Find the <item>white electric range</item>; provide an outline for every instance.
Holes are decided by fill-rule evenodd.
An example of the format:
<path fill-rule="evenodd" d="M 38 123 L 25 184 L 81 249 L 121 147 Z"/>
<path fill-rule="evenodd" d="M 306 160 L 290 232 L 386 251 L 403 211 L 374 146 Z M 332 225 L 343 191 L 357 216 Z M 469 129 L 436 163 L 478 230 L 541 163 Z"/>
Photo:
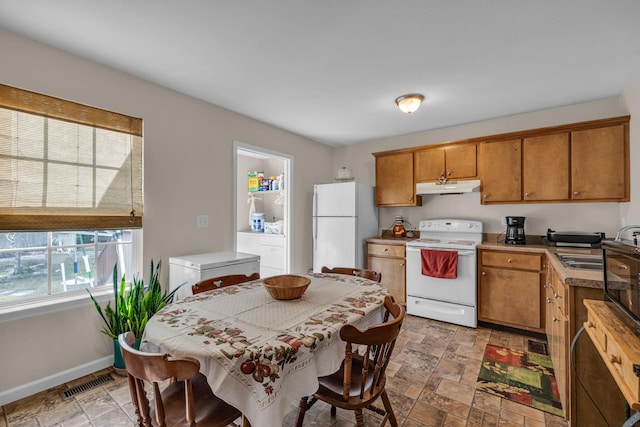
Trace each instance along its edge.
<path fill-rule="evenodd" d="M 420 238 L 406 243 L 406 269 L 407 313 L 414 315 L 475 328 L 477 324 L 477 255 L 476 246 L 481 243 L 483 227 L 481 221 L 456 219 L 432 219 L 419 222 Z M 422 250 L 457 251 L 457 277 L 452 279 L 433 277 L 422 274 Z"/>

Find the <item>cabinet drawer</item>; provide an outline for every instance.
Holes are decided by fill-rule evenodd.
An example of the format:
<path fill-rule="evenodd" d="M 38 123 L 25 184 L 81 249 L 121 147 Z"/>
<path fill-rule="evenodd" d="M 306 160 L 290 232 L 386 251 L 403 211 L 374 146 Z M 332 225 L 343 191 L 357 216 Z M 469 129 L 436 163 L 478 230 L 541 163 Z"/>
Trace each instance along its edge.
<path fill-rule="evenodd" d="M 588 314 L 585 329 L 608 369 L 628 403 L 634 407 L 640 406 L 640 378 L 636 377 L 635 369 L 640 363 L 640 341 L 632 328 L 615 314 L 616 309 L 610 304 L 603 301 L 585 300 L 583 302 L 587 309 Z"/>
<path fill-rule="evenodd" d="M 262 245 L 260 253 L 260 260 L 261 266 L 274 268 L 279 269 L 285 269 L 285 255 L 284 248 L 279 246 L 266 245 Z"/>
<path fill-rule="evenodd" d="M 394 257 L 405 258 L 405 245 L 391 245 L 379 244 L 367 243 L 367 251 L 368 255 L 382 256 L 389 257 Z"/>
<path fill-rule="evenodd" d="M 607 357 L 605 363 L 610 366 L 610 370 L 612 369 L 616 371 L 619 377 L 624 383 L 637 401 L 640 393 L 640 379 L 635 375 L 634 366 L 628 355 L 624 352 L 613 337 L 607 334 L 607 347 L 604 351 Z"/>
<path fill-rule="evenodd" d="M 511 268 L 518 269 L 540 271 L 542 264 L 542 254 L 526 254 L 497 251 L 483 251 L 481 254 L 481 264 L 484 266 L 490 266 Z"/>
<path fill-rule="evenodd" d="M 588 321 L 584 325 L 586 331 L 593 340 L 596 341 L 600 348 L 605 352 L 607 351 L 607 337 L 606 332 L 600 323 L 591 316 L 588 316 Z"/>

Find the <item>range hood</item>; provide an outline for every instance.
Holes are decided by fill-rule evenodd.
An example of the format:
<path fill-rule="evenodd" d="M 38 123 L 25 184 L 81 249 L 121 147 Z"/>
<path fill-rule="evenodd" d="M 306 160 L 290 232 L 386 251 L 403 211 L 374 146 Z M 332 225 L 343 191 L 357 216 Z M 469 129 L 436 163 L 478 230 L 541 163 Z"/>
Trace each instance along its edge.
<path fill-rule="evenodd" d="M 416 194 L 421 195 L 455 194 L 474 192 L 479 192 L 480 188 L 480 180 L 464 180 L 460 181 L 452 181 L 444 183 L 428 182 L 430 183 L 416 183 Z"/>

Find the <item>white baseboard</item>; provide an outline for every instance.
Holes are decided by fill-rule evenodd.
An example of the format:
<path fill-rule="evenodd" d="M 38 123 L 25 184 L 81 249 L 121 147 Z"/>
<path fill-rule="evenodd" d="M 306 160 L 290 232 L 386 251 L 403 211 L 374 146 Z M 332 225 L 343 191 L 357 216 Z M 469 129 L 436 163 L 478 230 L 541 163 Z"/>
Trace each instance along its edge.
<path fill-rule="evenodd" d="M 0 407 L 15 401 L 32 395 L 67 382 L 98 371 L 109 367 L 113 365 L 113 356 L 108 356 L 52 375 L 48 376 L 8 390 L 0 391 Z"/>

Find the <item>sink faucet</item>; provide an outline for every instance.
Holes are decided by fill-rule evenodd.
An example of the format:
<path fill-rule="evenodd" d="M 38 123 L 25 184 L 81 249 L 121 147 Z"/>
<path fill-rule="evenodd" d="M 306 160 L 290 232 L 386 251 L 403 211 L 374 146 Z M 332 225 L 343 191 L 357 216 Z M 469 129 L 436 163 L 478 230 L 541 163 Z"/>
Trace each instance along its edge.
<path fill-rule="evenodd" d="M 619 229 L 619 230 L 616 235 L 614 240 L 616 241 L 620 241 L 621 239 L 622 234 L 626 231 L 632 229 L 640 229 L 640 225 L 628 225 L 630 226 L 625 226 Z"/>

